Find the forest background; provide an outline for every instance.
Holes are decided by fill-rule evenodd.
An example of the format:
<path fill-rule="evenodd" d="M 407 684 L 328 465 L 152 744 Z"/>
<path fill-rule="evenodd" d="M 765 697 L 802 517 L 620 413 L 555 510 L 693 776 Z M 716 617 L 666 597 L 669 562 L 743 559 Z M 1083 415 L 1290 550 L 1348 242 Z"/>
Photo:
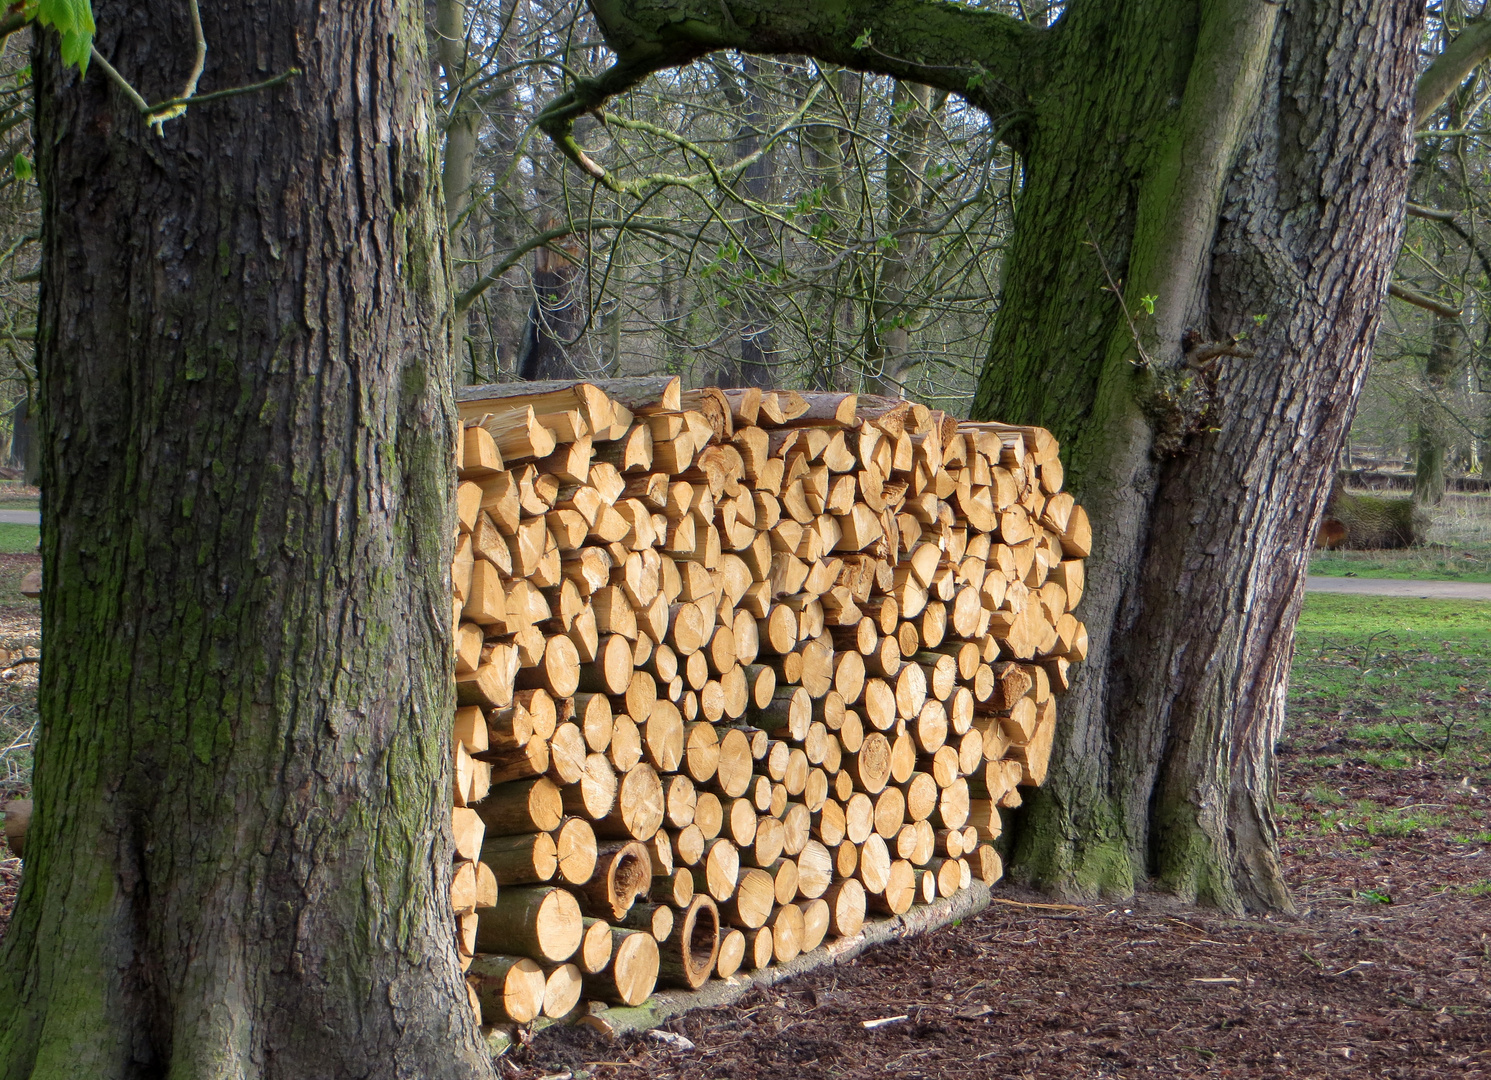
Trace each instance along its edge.
<path fill-rule="evenodd" d="M 957 95 L 796 58 L 717 53 L 703 63 L 657 73 L 575 128 L 579 143 L 625 168 L 625 192 L 590 183 L 537 128 L 537 114 L 581 76 L 603 71 L 608 56 L 587 5 L 571 0 L 429 0 L 427 18 L 437 102 L 447 137 L 443 182 L 454 235 L 460 318 L 458 381 L 476 383 L 538 377 L 677 373 L 689 384 L 752 384 L 901 393 L 966 416 L 996 315 L 1005 246 L 1023 183 L 1017 156 L 993 134 L 998 122 Z M 1482 475 L 1491 433 L 1491 241 L 1490 78 L 1483 64 L 1417 133 L 1407 229 L 1390 301 L 1342 467 L 1415 469 L 1420 500 L 1437 504 L 1448 474 Z M 40 206 L 34 176 L 28 31 L 8 36 L 0 54 L 0 463 L 24 467 L 24 403 L 32 390 Z M 1483 13 L 1481 4 L 1448 0 L 1431 8 L 1422 49 L 1425 65 Z M 983 5 L 1043 26 L 1059 15 L 1061 6 L 994 0 Z"/>

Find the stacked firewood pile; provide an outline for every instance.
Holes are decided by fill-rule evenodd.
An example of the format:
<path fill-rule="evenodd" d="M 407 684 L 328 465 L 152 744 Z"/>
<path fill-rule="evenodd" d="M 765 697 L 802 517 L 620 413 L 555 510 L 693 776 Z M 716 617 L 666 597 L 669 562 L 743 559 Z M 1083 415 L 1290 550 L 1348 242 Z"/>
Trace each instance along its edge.
<path fill-rule="evenodd" d="M 462 392 L 455 586 L 454 903 L 473 1006 L 488 1024 L 568 1015 L 584 1000 L 639 1005 L 661 984 L 683 988 L 791 959 L 832 937 L 857 934 L 868 913 L 892 914 L 1001 876 L 999 808 L 1019 805 L 1018 786 L 1042 783 L 1070 665 L 1086 656 L 1087 632 L 1075 617 L 1091 535 L 1086 515 L 1063 490 L 1057 442 L 1043 429 L 958 421 L 910 402 L 842 394 L 707 389 L 681 392 L 676 378 L 478 387 Z"/>

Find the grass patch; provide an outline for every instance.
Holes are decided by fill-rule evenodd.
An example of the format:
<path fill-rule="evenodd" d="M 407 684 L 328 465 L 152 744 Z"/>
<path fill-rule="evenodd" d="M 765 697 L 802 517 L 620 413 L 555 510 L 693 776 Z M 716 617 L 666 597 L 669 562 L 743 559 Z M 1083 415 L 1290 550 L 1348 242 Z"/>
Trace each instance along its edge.
<path fill-rule="evenodd" d="M 1329 733 L 1335 736 L 1328 744 L 1302 748 L 1323 763 L 1347 759 L 1389 770 L 1405 768 L 1418 761 L 1438 760 L 1482 774 L 1491 768 L 1491 603 L 1325 594 L 1307 596 L 1297 632 L 1297 651 L 1291 677 L 1289 711 L 1294 738 L 1307 742 Z"/>
<path fill-rule="evenodd" d="M 1438 580 L 1480 583 L 1491 583 L 1491 554 L 1445 548 L 1427 547 L 1398 551 L 1338 551 L 1317 553 L 1310 562 L 1310 574 L 1319 576 L 1373 579 Z"/>
<path fill-rule="evenodd" d="M 1321 830 L 1348 833 L 1356 833 L 1375 838 L 1404 839 L 1423 835 L 1446 824 L 1448 817 L 1429 807 L 1384 807 L 1368 800 L 1357 800 L 1351 807 L 1325 811 L 1321 816 Z"/>
<path fill-rule="evenodd" d="M 4 522 L 0 522 L 0 553 L 35 553 L 39 540 L 39 526 Z"/>

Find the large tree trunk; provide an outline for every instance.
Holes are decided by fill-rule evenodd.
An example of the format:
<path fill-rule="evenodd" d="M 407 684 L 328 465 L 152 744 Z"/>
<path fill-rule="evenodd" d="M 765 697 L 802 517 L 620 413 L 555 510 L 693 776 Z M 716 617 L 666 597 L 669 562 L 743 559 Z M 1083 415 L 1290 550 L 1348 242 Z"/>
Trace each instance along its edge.
<path fill-rule="evenodd" d="M 1411 2 L 1286 3 L 1274 28 L 1240 4 L 1235 14 L 1214 8 L 1193 27 L 1174 26 L 1175 56 L 1159 66 L 1186 80 L 1172 128 L 1181 138 L 1161 146 L 1129 187 L 1106 188 L 1107 201 L 1133 208 L 1131 248 L 1114 235 L 1104 256 L 1123 286 L 1150 362 L 1122 370 L 1139 349 L 1126 322 L 1118 321 L 1100 371 L 1043 325 L 1044 358 L 1030 357 L 1019 385 L 1000 378 L 1001 347 L 1033 325 L 1001 323 L 980 407 L 1013 419 L 1051 423 L 1071 455 L 1076 491 L 1094 510 L 1101 536 L 1084 605 L 1095 658 L 1079 674 L 1073 723 L 1060 733 L 1048 783 L 1025 812 L 1017 838 L 1016 870 L 1031 880 L 1079 893 L 1128 890 L 1148 875 L 1178 895 L 1229 908 L 1287 906 L 1272 811 L 1274 759 L 1307 557 L 1375 337 L 1377 314 L 1397 249 L 1407 171 L 1417 9 Z M 1232 167 L 1210 179 L 1220 213 L 1177 195 L 1206 193 L 1204 148 L 1217 148 L 1211 164 L 1230 164 L 1224 119 L 1257 93 L 1245 85 L 1255 64 L 1264 75 Z M 1062 318 L 1092 326 L 1094 305 L 1045 291 Z M 1104 205 L 1104 188 L 1076 194 L 1067 188 L 1068 214 Z M 1155 24 L 1141 19 L 1124 39 L 1124 56 L 1138 55 Z M 1031 285 L 1018 241 L 1008 260 L 1014 275 Z M 1185 232 L 1194 225 L 1205 247 L 1184 253 Z M 1042 143 L 1031 143 L 1031 173 L 1041 177 Z M 1153 295 L 1153 319 L 1135 302 Z"/>
<path fill-rule="evenodd" d="M 42 34 L 34 56 L 44 232 L 39 348 L 46 581 L 35 804 L 22 890 L 0 960 L 0 1077 L 464 1077 L 491 1075 L 465 1002 L 449 902 L 449 502 L 453 421 L 444 226 L 418 4 L 273 2 L 202 5 L 209 50 L 203 91 L 240 86 L 294 66 L 304 73 L 277 89 L 198 105 L 155 135 L 95 65 L 85 79 L 60 67 L 54 35 Z M 185 5 L 96 2 L 100 51 L 152 101 L 175 95 L 192 57 Z"/>

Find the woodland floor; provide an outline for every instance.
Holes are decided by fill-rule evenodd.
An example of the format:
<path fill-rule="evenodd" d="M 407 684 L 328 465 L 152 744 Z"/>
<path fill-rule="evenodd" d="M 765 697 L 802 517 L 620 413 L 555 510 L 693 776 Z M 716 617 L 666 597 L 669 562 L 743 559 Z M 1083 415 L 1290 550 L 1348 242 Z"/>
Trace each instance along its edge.
<path fill-rule="evenodd" d="M 1049 899 L 1001 885 L 991 909 L 954 927 L 871 950 L 852 962 L 749 995 L 735 1005 L 678 1016 L 666 1026 L 695 1044 L 682 1051 L 645 1035 L 606 1040 L 588 1028 L 550 1028 L 499 1062 L 508 1080 L 611 1078 L 618 1080 L 808 1080 L 859 1077 L 1011 1078 L 1206 1077 L 1491 1077 L 1491 605 L 1313 595 L 1300 625 L 1287 740 L 1280 748 L 1280 806 L 1287 873 L 1299 911 L 1292 915 L 1238 921 L 1150 896 L 1071 909 L 1039 907 Z M 36 603 L 9 596 L 31 556 L 0 556 L 0 648 L 36 642 Z M 34 720 L 34 667 L 0 673 L 0 723 L 6 744 L 25 734 Z M 20 868 L 0 844 L 0 932 L 7 921 Z M 11 771 L 30 761 L 24 748 L 0 756 L 0 800 L 24 793 Z M 904 1014 L 907 1019 L 870 1031 L 862 1021 Z"/>

